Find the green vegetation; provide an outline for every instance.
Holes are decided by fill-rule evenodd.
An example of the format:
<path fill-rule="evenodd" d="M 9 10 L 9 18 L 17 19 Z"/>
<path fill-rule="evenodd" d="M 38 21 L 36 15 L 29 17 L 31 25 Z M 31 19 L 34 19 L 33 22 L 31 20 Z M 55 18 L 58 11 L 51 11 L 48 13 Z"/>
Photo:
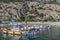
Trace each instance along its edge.
<path fill-rule="evenodd" d="M 23 0 L 0 0 L 0 2 L 18 2 Z"/>
<path fill-rule="evenodd" d="M 38 15 L 43 18 L 44 16 L 44 14 L 42 13 Z"/>
<path fill-rule="evenodd" d="M 37 9 L 41 9 L 40 10 L 44 8 L 40 7 Z"/>
<path fill-rule="evenodd" d="M 26 20 L 26 21 L 36 21 L 37 22 L 37 21 L 57 21 L 56 19 L 53 18 L 46 18 L 46 19 L 42 20 L 44 17 L 46 15 L 44 13 L 40 13 L 37 11 L 37 9 L 39 10 L 45 10 L 47 8 L 39 7 L 39 8 L 35 8 L 35 6 L 31 6 L 32 10 L 29 10 L 29 8 L 27 7 L 27 10 L 30 14 L 32 14 L 32 16 L 27 16 L 27 19 L 26 16 L 24 16 L 24 15 L 27 15 L 27 12 L 26 12 L 26 14 L 24 14 L 23 16 L 20 17 L 20 19 L 12 19 L 13 20 L 17 22 L 19 21 L 19 22 L 25 21 Z M 24 1 L 24 0 L 0 0 L 0 2 L 21 2 Z M 51 1 L 51 3 L 56 3 L 56 0 L 50 0 Z M 25 1 L 36 1 L 36 0 L 25 0 Z M 11 21 L 11 19 L 5 20 L 4 21 Z M 14 15 L 12 13 L 9 13 L 9 15 Z M 50 7 L 48 10 L 52 10 Z M 41 19 L 38 18 L 39 16 Z M 41 1 L 44 1 L 44 0 L 41 0 Z M 1 6 L 0 9 L 2 9 Z M 15 14 L 15 17 L 17 18 Z M 1 14 L 2 12 L 0 12 Z M 59 11 L 60 12 L 60 11 Z M 36 18 L 37 18 L 37 19 Z M 59 20 L 59 19 L 58 19 Z"/>
<path fill-rule="evenodd" d="M 0 0 L 0 2 L 17 2 L 28 1 L 38 1 L 40 0 Z M 56 0 L 50 0 L 50 3 L 56 3 Z M 45 1 L 46 0 L 42 0 L 40 1 Z"/>
<path fill-rule="evenodd" d="M 25 21 L 25 17 L 20 17 L 20 19 L 18 20 L 13 20 L 16 22 L 20 22 Z"/>
<path fill-rule="evenodd" d="M 10 2 L 18 2 L 29 1 L 37 1 L 35 0 L 0 0 L 0 2 L 7 2 L 5 3 Z"/>
<path fill-rule="evenodd" d="M 47 18 L 43 21 L 47 21 L 45 22 L 49 21 L 56 22 L 58 20 L 51 18 Z"/>
<path fill-rule="evenodd" d="M 51 2 L 49 3 L 56 3 L 56 0 L 50 0 Z"/>

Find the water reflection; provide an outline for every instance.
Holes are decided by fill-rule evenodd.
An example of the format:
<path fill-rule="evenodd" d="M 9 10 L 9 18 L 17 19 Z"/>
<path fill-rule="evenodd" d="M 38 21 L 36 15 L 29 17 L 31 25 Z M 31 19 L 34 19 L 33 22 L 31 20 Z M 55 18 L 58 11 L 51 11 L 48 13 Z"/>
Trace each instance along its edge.
<path fill-rule="evenodd" d="M 41 36 L 37 38 L 29 38 L 25 36 L 20 37 L 22 36 L 19 35 L 16 35 L 12 36 L 14 35 L 0 33 L 0 40 L 60 40 L 60 27 L 54 27 L 56 26 L 52 27 L 48 28 L 50 29 L 42 30 L 41 29 L 40 34 L 37 34 Z"/>

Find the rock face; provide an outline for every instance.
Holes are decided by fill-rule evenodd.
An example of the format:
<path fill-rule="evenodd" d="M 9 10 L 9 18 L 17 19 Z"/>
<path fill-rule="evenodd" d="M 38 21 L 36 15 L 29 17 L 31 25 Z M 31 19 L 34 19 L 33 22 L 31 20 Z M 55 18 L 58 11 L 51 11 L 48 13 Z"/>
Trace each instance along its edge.
<path fill-rule="evenodd" d="M 26 17 L 27 16 L 27 19 L 28 21 L 34 21 L 34 20 L 46 20 L 49 19 L 48 21 L 52 19 L 57 20 L 59 21 L 60 20 L 60 5 L 59 4 L 39 3 L 39 2 L 27 2 L 27 4 L 26 5 L 24 5 L 26 8 L 23 7 L 23 3 L 22 2 L 14 2 L 13 4 L 11 1 L 10 3 L 0 3 L 0 19 L 2 19 L 2 20 L 8 20 L 12 18 L 14 21 L 16 19 L 20 20 L 21 19 L 21 17 Z M 24 13 L 24 11 L 23 10 L 25 10 L 26 12 Z M 50 18 L 52 18 L 50 19 Z M 27 5 L 27 6 L 26 6 Z"/>
<path fill-rule="evenodd" d="M 21 4 L 17 2 L 18 3 L 0 3 L 1 7 L 0 5 L 0 14 L 1 18 L 6 19 L 8 19 L 12 16 L 13 19 L 17 19 L 15 18 L 19 19 L 18 15 L 21 15 L 20 14 L 20 11 L 19 13 L 19 14 L 17 13 L 19 9 L 20 10 L 21 6 Z"/>

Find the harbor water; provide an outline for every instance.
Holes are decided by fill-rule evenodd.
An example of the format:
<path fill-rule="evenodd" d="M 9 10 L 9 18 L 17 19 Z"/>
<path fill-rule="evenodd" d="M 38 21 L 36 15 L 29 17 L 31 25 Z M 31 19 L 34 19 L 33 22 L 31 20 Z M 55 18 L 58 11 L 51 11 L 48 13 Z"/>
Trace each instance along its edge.
<path fill-rule="evenodd" d="M 8 34 L 0 33 L 0 40 L 60 40 L 60 27 L 51 27 L 50 29 L 42 30 L 41 29 L 40 34 L 37 34 L 41 36 L 40 37 L 34 38 L 29 38 L 25 36 L 19 35 L 12 35 Z"/>

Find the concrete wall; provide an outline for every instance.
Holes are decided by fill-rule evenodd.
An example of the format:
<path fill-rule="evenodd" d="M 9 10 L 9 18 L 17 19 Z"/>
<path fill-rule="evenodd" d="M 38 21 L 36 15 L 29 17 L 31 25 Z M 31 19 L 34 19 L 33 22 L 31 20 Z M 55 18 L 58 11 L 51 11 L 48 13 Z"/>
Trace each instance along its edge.
<path fill-rule="evenodd" d="M 60 26 L 60 22 L 27 22 L 27 24 L 44 24 L 53 25 Z M 25 24 L 25 22 L 21 22 L 20 24 Z"/>

